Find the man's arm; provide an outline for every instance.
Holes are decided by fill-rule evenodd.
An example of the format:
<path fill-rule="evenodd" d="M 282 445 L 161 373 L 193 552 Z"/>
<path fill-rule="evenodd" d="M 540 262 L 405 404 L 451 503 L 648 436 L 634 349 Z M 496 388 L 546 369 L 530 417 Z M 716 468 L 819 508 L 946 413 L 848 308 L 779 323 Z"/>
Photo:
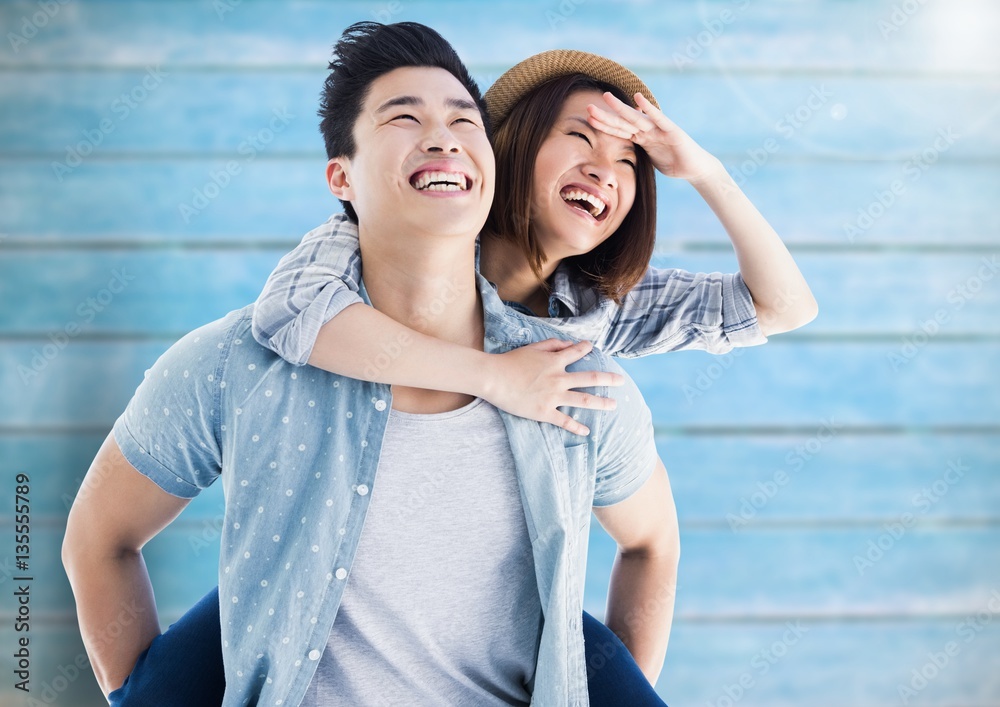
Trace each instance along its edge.
<path fill-rule="evenodd" d="M 253 335 L 258 342 L 291 363 L 311 365 L 344 376 L 379 383 L 476 395 L 512 414 L 556 425 L 578 435 L 589 435 L 589 429 L 558 408 L 567 407 L 608 410 L 615 406 L 609 399 L 575 390 L 582 387 L 619 385 L 620 376 L 600 372 L 566 373 L 566 366 L 590 353 L 591 343 L 551 339 L 496 355 L 435 338 L 405 326 L 364 303 L 360 295 L 361 265 L 357 226 L 338 214 L 308 234 L 294 250 L 283 257 L 267 281 L 253 312 Z"/>
<path fill-rule="evenodd" d="M 640 489 L 625 500 L 611 506 L 595 507 L 593 511 L 600 523 L 616 542 L 618 548 L 611 575 L 605 623 L 622 640 L 651 684 L 655 685 L 663 666 L 672 622 L 680 547 L 676 511 L 666 470 L 662 462 L 657 457 L 655 469 Z"/>
<path fill-rule="evenodd" d="M 83 482 L 69 514 L 62 550 L 62 559 L 76 599 L 78 618 L 85 646 L 99 684 L 105 696 L 120 686 L 131 672 L 139 655 L 161 633 L 152 589 L 141 552 L 142 547 L 177 516 L 190 500 L 170 495 L 140 473 L 126 459 L 110 434 L 100 449 Z"/>

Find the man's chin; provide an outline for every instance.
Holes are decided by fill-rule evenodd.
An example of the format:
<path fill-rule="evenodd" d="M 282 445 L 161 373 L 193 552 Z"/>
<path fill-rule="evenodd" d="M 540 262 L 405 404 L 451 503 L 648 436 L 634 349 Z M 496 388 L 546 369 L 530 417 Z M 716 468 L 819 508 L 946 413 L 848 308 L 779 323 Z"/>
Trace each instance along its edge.
<path fill-rule="evenodd" d="M 470 232 L 477 235 L 482 228 L 488 215 L 488 208 L 484 209 L 481 205 L 472 206 L 441 199 L 443 200 L 428 200 L 416 206 L 411 213 L 422 227 L 433 225 L 442 230 L 454 233 Z"/>
<path fill-rule="evenodd" d="M 485 216 L 453 213 L 443 209 L 412 209 L 404 213 L 398 214 L 391 224 L 383 222 L 387 234 L 407 234 L 406 241 L 428 239 L 437 243 L 443 240 L 468 240 L 473 243 L 485 223 Z"/>

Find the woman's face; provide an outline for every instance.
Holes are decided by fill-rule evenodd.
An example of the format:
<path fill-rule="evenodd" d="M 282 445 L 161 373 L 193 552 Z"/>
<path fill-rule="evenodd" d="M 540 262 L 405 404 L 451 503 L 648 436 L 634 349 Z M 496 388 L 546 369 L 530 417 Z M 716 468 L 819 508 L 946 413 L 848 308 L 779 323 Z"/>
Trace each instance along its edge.
<path fill-rule="evenodd" d="M 636 152 L 632 141 L 608 135 L 593 128 L 588 123 L 586 106 L 590 104 L 603 105 L 602 93 L 596 90 L 574 92 L 567 98 L 553 127 L 541 146 L 535 162 L 531 219 L 537 238 L 548 259 L 553 260 L 589 252 L 615 232 L 633 205 L 636 191 Z"/>

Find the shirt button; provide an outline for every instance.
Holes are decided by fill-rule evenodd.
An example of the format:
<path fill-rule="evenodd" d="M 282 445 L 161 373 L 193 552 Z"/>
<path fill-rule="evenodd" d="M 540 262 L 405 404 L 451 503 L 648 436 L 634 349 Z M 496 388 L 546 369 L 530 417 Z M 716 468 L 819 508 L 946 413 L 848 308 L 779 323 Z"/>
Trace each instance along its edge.
<path fill-rule="evenodd" d="M 336 570 L 335 575 L 337 579 L 343 580 L 347 575 L 346 569 L 341 567 Z"/>
<path fill-rule="evenodd" d="M 380 399 L 375 402 L 375 409 L 380 412 L 385 410 L 386 408 L 386 403 L 385 401 Z"/>
<path fill-rule="evenodd" d="M 369 491 L 368 485 L 362 484 L 357 487 L 357 493 L 362 496 L 367 495 Z"/>
<path fill-rule="evenodd" d="M 315 661 L 319 659 L 321 655 L 320 650 L 314 649 L 309 652 L 308 657 L 310 660 Z"/>

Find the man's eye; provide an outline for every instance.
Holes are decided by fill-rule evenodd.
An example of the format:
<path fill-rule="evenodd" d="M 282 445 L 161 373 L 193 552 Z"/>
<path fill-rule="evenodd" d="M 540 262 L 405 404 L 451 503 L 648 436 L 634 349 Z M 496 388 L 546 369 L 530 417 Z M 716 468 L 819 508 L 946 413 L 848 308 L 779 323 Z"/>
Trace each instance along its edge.
<path fill-rule="evenodd" d="M 418 122 L 414 116 L 407 114 L 402 114 L 397 116 L 396 116 L 391 120 L 405 119 L 414 120 L 412 121 Z"/>
<path fill-rule="evenodd" d="M 576 136 L 582 138 L 589 145 L 591 144 L 590 140 L 587 136 L 582 133 L 574 131 L 567 133 L 572 136 Z"/>
<path fill-rule="evenodd" d="M 455 122 L 463 122 L 468 123 L 474 125 L 476 125 L 475 121 L 471 119 L 462 117 L 464 118 L 459 118 L 454 121 Z"/>

